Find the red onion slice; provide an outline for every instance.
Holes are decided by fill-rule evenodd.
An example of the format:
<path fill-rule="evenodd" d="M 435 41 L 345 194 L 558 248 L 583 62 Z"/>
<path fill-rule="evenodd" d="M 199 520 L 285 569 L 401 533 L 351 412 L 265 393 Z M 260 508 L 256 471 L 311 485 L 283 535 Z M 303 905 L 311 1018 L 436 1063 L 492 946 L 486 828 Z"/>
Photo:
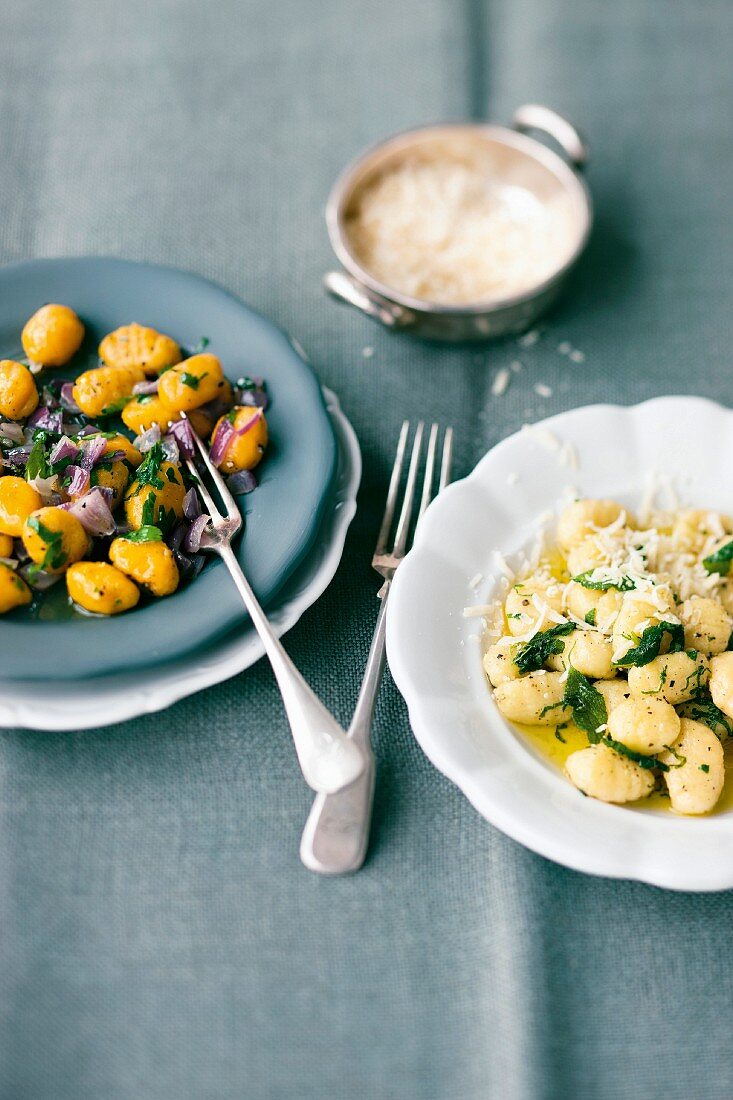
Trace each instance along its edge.
<path fill-rule="evenodd" d="M 13 421 L 5 421 L 0 424 L 0 438 L 16 443 L 20 444 L 24 443 L 25 439 L 23 426 Z"/>
<path fill-rule="evenodd" d="M 90 471 L 103 455 L 107 445 L 107 440 L 102 436 L 98 436 L 90 439 L 83 446 L 80 464 L 83 469 Z"/>
<path fill-rule="evenodd" d="M 210 457 L 215 466 L 220 466 L 233 435 L 244 436 L 257 424 L 262 417 L 262 410 L 258 408 L 256 414 L 241 428 L 235 429 L 227 417 L 220 421 L 211 444 Z"/>
<path fill-rule="evenodd" d="M 54 446 L 50 452 L 49 461 L 53 464 L 61 461 L 67 458 L 74 458 L 78 455 L 79 447 L 69 437 L 64 435 Z"/>
<path fill-rule="evenodd" d="M 235 495 L 246 494 L 252 491 L 256 488 L 258 483 L 254 474 L 249 470 L 240 470 L 228 477 L 226 484 L 230 491 Z"/>
<path fill-rule="evenodd" d="M 58 582 L 61 578 L 63 574 L 52 574 L 42 571 L 37 571 L 34 567 L 34 563 L 28 563 L 20 567 L 18 571 L 25 581 L 34 589 L 38 591 L 44 591 L 48 589 Z"/>
<path fill-rule="evenodd" d="M 207 515 L 200 515 L 193 521 L 183 542 L 183 547 L 186 552 L 193 554 L 197 553 L 200 547 L 203 533 L 210 522 L 210 517 Z"/>
<path fill-rule="evenodd" d="M 7 451 L 5 458 L 7 462 L 14 466 L 20 467 L 26 465 L 32 447 L 26 445 L 21 447 L 13 448 Z"/>
<path fill-rule="evenodd" d="M 97 537 L 113 535 L 117 529 L 105 493 L 98 487 L 94 487 L 80 499 L 69 505 L 67 510 L 78 519 L 88 534 Z"/>
<path fill-rule="evenodd" d="M 159 379 L 157 378 L 152 380 L 139 382 L 134 385 L 132 391 L 133 395 L 148 395 L 157 393 L 158 389 Z"/>
<path fill-rule="evenodd" d="M 184 498 L 182 506 L 184 515 L 187 520 L 192 521 L 201 515 L 201 507 L 199 498 L 195 488 L 190 488 Z"/>
<path fill-rule="evenodd" d="M 168 434 L 174 437 L 178 445 L 180 451 L 186 458 L 193 458 L 196 450 L 191 425 L 188 419 L 173 422 L 170 426 Z"/>
<path fill-rule="evenodd" d="M 80 408 L 74 400 L 73 395 L 74 382 L 67 382 L 62 385 L 60 393 L 60 401 L 62 406 L 67 412 L 76 414 L 81 412 Z"/>
<path fill-rule="evenodd" d="M 90 482 L 89 471 L 78 465 L 69 465 L 66 470 L 66 474 L 71 476 L 71 481 L 67 488 L 68 496 L 79 497 L 86 493 L 89 488 Z"/>
<path fill-rule="evenodd" d="M 132 444 L 143 454 L 150 450 L 154 444 L 160 441 L 161 437 L 161 431 L 158 424 L 154 424 L 148 429 L 136 437 Z"/>
<path fill-rule="evenodd" d="M 218 424 L 211 443 L 210 454 L 210 458 L 214 465 L 219 466 L 223 459 L 230 441 L 236 433 L 235 428 L 225 416 Z"/>
<path fill-rule="evenodd" d="M 180 456 L 178 444 L 175 438 L 171 437 L 170 435 L 166 435 L 162 440 L 162 450 L 165 461 L 175 464 L 179 464 Z"/>
<path fill-rule="evenodd" d="M 62 433 L 63 413 L 59 410 L 51 410 L 45 407 L 37 408 L 28 421 L 28 427 L 43 429 L 60 434 Z"/>

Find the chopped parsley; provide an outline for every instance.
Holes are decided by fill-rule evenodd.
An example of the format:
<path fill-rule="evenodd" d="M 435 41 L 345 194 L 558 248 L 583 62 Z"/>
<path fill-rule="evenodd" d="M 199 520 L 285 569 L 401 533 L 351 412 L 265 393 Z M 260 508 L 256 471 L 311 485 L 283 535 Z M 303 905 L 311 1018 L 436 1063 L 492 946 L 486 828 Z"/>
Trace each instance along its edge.
<path fill-rule="evenodd" d="M 699 770 L 700 770 L 705 773 L 709 773 L 710 768 L 708 764 L 703 764 L 699 765 Z"/>
<path fill-rule="evenodd" d="M 192 357 L 202 353 L 210 345 L 210 339 L 204 336 L 200 338 L 198 343 L 195 347 L 191 349 L 189 357 Z"/>
<path fill-rule="evenodd" d="M 589 625 L 594 626 L 596 625 L 596 608 L 592 608 L 592 609 L 588 611 L 584 617 L 584 621 Z"/>
<path fill-rule="evenodd" d="M 159 527 L 149 524 L 145 524 L 135 531 L 132 531 L 123 536 L 127 540 L 135 543 L 148 542 L 155 542 L 162 541 L 163 535 Z"/>
<path fill-rule="evenodd" d="M 155 507 L 156 499 L 155 494 L 152 490 L 148 495 L 143 503 L 142 514 L 142 527 L 151 526 L 155 525 Z"/>
<path fill-rule="evenodd" d="M 594 570 L 589 570 L 573 577 L 573 581 L 588 589 L 602 591 L 615 590 L 623 592 L 634 590 L 636 587 L 635 583 L 627 576 L 623 577 L 618 581 L 613 581 L 609 579 L 595 580 L 591 579 Z"/>
<path fill-rule="evenodd" d="M 595 745 L 602 738 L 599 729 L 607 724 L 608 717 L 606 703 L 604 697 L 595 687 L 589 678 L 570 666 L 564 694 L 563 703 L 573 708 L 573 720 L 578 727 L 586 732 L 590 743 Z"/>
<path fill-rule="evenodd" d="M 571 622 L 565 622 L 554 626 L 546 631 L 540 632 L 527 642 L 518 644 L 517 649 L 513 656 L 513 660 L 520 673 L 523 674 L 540 669 L 550 655 L 563 653 L 564 645 L 561 639 L 575 630 L 575 624 Z"/>
<path fill-rule="evenodd" d="M 703 559 L 703 565 L 709 573 L 717 573 L 721 575 L 728 575 L 733 557 L 733 540 L 720 548 L 712 554 Z"/>
<path fill-rule="evenodd" d="M 48 569 L 56 570 L 61 569 L 66 562 L 68 556 L 63 550 L 63 537 L 61 531 L 53 531 L 42 523 L 37 516 L 30 516 L 27 521 L 28 526 L 37 533 L 40 538 L 47 544 L 43 559 L 40 563 L 34 563 L 29 567 L 28 574 L 30 578 L 35 577 L 41 570 Z"/>
<path fill-rule="evenodd" d="M 163 489 L 164 483 L 160 474 L 161 468 L 164 458 L 161 442 L 156 442 L 147 453 L 143 461 L 137 469 L 136 482 L 136 489 L 131 493 L 132 497 L 137 496 L 146 486 L 151 486 L 157 489 Z M 154 522 L 151 518 L 150 523 Z"/>
<path fill-rule="evenodd" d="M 42 477 L 46 477 L 50 475 L 51 471 L 47 458 L 45 448 L 45 433 L 40 431 L 35 434 L 32 448 L 30 452 L 26 463 L 25 474 L 27 480 L 31 480 L 38 476 Z"/>
<path fill-rule="evenodd" d="M 182 370 L 179 375 L 183 384 L 192 389 L 197 390 L 201 381 L 208 375 L 208 371 L 198 376 Z"/>
<path fill-rule="evenodd" d="M 650 626 L 645 629 L 635 645 L 613 664 L 619 667 L 643 666 L 659 656 L 665 635 L 670 635 L 670 645 L 669 652 L 679 652 L 684 650 L 684 627 L 680 624 L 674 624 L 663 621 L 658 624 Z"/>

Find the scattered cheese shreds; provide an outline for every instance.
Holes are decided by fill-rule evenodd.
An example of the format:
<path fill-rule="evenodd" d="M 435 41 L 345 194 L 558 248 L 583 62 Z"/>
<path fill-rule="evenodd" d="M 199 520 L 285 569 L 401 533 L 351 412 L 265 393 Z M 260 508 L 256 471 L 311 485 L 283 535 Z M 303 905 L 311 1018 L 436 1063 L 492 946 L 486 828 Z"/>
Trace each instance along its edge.
<path fill-rule="evenodd" d="M 463 607 L 463 615 L 465 618 L 480 617 L 490 615 L 494 608 L 494 604 L 488 604 Z"/>
<path fill-rule="evenodd" d="M 481 572 L 477 572 L 471 579 L 469 582 L 469 587 L 473 589 L 477 588 L 481 583 L 483 579 L 483 575 Z"/>
<path fill-rule="evenodd" d="M 362 356 L 365 358 L 371 358 L 374 354 L 374 348 L 370 346 L 367 346 L 362 349 Z"/>
<path fill-rule="evenodd" d="M 562 444 L 556 435 L 549 430 L 535 425 L 524 424 L 521 430 L 531 435 L 534 439 L 548 450 L 554 452 L 560 451 Z"/>
<path fill-rule="evenodd" d="M 551 387 L 543 383 L 536 383 L 534 386 L 534 390 L 537 395 L 544 398 L 548 398 L 552 396 L 553 391 Z"/>
<path fill-rule="evenodd" d="M 521 336 L 518 341 L 519 346 L 526 348 L 534 346 L 539 341 L 540 333 L 538 329 L 533 329 Z"/>
<path fill-rule="evenodd" d="M 497 371 L 492 383 L 491 390 L 492 394 L 499 397 L 505 393 L 509 385 L 511 377 L 511 373 L 509 369 L 504 367 Z"/>

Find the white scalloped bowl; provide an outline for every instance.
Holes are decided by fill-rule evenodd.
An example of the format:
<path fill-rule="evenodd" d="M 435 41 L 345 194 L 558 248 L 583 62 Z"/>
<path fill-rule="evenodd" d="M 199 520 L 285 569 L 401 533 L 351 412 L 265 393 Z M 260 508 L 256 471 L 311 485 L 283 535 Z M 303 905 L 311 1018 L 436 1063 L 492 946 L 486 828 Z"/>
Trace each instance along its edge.
<path fill-rule="evenodd" d="M 605 804 L 579 794 L 550 761 L 543 758 L 501 717 L 488 689 L 481 665 L 480 619 L 463 617 L 464 606 L 487 603 L 498 580 L 494 549 L 510 557 L 533 540 L 539 516 L 557 504 L 571 483 L 584 496 L 613 497 L 633 507 L 644 494 L 647 476 L 656 471 L 675 488 L 683 504 L 733 512 L 733 412 L 707 400 L 691 397 L 662 397 L 634 407 L 590 406 L 556 416 L 536 425 L 576 448 L 580 468 L 571 470 L 531 432 L 517 433 L 499 444 L 483 458 L 469 477 L 450 486 L 427 511 L 413 549 L 397 572 L 390 597 L 387 627 L 387 649 L 391 672 L 408 705 L 413 733 L 430 760 L 464 792 L 480 813 L 509 836 L 542 855 L 577 870 L 682 890 L 719 890 L 733 887 L 733 812 L 698 819 Z M 478 573 L 484 578 L 475 590 L 469 586 Z"/>

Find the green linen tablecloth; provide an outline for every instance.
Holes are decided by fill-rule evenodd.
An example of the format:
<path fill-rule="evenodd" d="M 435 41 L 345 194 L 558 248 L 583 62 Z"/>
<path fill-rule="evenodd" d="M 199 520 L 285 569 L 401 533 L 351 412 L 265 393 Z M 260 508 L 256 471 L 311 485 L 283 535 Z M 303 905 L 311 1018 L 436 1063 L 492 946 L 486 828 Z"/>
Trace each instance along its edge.
<path fill-rule="evenodd" d="M 308 350 L 324 382 L 338 391 L 363 445 L 365 472 L 358 512 L 336 580 L 288 638 L 289 652 L 343 721 L 349 717 L 377 609 L 369 559 L 398 425 L 404 415 L 436 418 L 457 428 L 457 475 L 464 475 L 490 446 L 526 421 L 592 401 L 630 402 L 673 391 L 733 401 L 731 345 L 733 137 L 731 131 L 733 10 L 727 0 L 464 0 L 272 0 L 126 0 L 6 0 L 0 11 L 0 261 L 87 252 L 176 264 L 217 280 L 292 332 Z M 379 773 L 373 846 L 364 872 L 345 880 L 321 880 L 302 869 L 296 851 L 310 798 L 299 774 L 269 667 L 264 663 L 155 717 L 76 735 L 0 731 L 0 1095 L 3 1100 L 383 1100 L 725 1099 L 733 1096 L 731 894 L 696 896 L 584 877 L 534 856 L 490 827 L 425 759 L 410 734 L 404 705 L 387 676 L 375 723 Z M 590 135 L 597 230 L 570 292 L 535 347 L 520 351 L 514 342 L 474 350 L 432 348 L 391 336 L 324 297 L 319 280 L 332 261 L 321 214 L 330 183 L 347 158 L 390 131 L 440 118 L 507 117 L 521 101 L 546 101 L 574 118 Z M 502 400 L 490 397 L 492 374 L 519 355 L 525 367 Z M 563 340 L 586 353 L 582 365 L 557 352 Z"/>

